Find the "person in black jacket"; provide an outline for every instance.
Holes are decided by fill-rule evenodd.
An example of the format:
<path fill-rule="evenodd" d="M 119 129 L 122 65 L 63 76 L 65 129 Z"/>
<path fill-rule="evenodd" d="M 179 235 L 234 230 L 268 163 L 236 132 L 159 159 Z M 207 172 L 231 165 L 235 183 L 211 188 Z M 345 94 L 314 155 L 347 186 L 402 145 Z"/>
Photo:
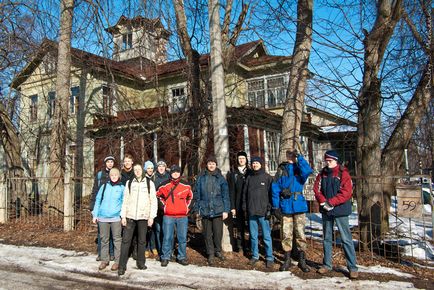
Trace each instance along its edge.
<path fill-rule="evenodd" d="M 252 164 L 253 174 L 247 177 L 243 192 L 243 209 L 247 211 L 248 216 L 251 245 L 252 257 L 249 262 L 250 266 L 257 263 L 259 259 L 258 242 L 259 225 L 261 226 L 263 238 L 265 246 L 266 260 L 266 268 L 272 268 L 274 264 L 270 223 L 267 218 L 271 208 L 271 187 L 273 179 L 268 173 L 266 173 L 262 165 L 262 159 L 259 157 L 252 157 Z"/>
<path fill-rule="evenodd" d="M 233 229 L 233 236 L 235 240 L 235 251 L 240 252 L 247 252 L 248 246 L 245 241 L 245 233 L 246 227 L 245 225 L 246 221 L 245 217 L 245 213 L 242 208 L 242 199 L 243 189 L 247 176 L 252 175 L 252 170 L 248 166 L 248 161 L 246 152 L 242 151 L 237 153 L 237 166 L 233 168 L 227 175 L 227 179 L 228 183 L 230 196 L 231 212 L 234 224 Z"/>
<path fill-rule="evenodd" d="M 194 204 L 193 211 L 202 217 L 203 233 L 205 240 L 206 249 L 208 257 L 208 264 L 213 266 L 215 257 L 224 260 L 222 252 L 223 222 L 228 216 L 228 212 L 230 211 L 230 205 L 228 185 L 226 180 L 221 173 L 220 169 L 217 168 L 217 160 L 213 155 L 207 158 L 207 168 L 198 176 L 194 190 L 193 199 Z"/>

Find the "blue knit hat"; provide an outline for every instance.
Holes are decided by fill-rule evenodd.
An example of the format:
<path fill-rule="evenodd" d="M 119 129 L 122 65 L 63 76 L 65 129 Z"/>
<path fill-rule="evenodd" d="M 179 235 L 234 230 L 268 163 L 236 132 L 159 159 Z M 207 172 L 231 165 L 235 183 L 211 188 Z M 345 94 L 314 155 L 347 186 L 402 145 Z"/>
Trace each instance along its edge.
<path fill-rule="evenodd" d="M 257 162 L 261 164 L 262 166 L 263 162 L 262 158 L 258 156 L 255 156 L 251 158 L 251 162 L 253 165 L 253 162 Z"/>
<path fill-rule="evenodd" d="M 146 169 L 150 168 L 154 169 L 154 163 L 151 161 L 149 160 L 145 162 L 144 166 L 144 170 L 148 170 Z"/>
<path fill-rule="evenodd" d="M 337 152 L 334 150 L 329 150 L 325 152 L 324 159 L 332 159 L 337 161 L 339 160 L 339 156 Z"/>

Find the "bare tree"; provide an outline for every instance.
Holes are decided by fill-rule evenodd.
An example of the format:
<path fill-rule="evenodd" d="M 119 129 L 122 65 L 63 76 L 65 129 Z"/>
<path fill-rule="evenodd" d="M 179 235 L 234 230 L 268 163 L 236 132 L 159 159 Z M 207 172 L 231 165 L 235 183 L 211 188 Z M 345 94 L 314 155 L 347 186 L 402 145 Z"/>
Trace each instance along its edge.
<path fill-rule="evenodd" d="M 285 152 L 288 150 L 295 149 L 300 135 L 301 122 L 304 103 L 306 84 L 309 72 L 308 71 L 309 58 L 312 44 L 312 28 L 313 4 L 313 0 L 299 0 L 297 7 L 297 31 L 296 38 L 290 71 L 288 87 L 287 91 L 282 123 L 282 135 L 280 144 L 279 161 L 281 162 L 287 159 Z"/>
<path fill-rule="evenodd" d="M 65 171 L 65 165 L 67 161 L 65 157 L 65 149 L 67 145 L 67 134 L 68 108 L 70 93 L 71 63 L 71 39 L 73 16 L 74 0 L 62 0 L 60 7 L 61 18 L 60 19 L 60 36 L 58 48 L 57 74 L 56 81 L 56 93 L 57 97 L 50 142 L 50 173 L 49 194 L 48 199 L 51 203 L 59 206 L 63 206 L 63 179 Z"/>

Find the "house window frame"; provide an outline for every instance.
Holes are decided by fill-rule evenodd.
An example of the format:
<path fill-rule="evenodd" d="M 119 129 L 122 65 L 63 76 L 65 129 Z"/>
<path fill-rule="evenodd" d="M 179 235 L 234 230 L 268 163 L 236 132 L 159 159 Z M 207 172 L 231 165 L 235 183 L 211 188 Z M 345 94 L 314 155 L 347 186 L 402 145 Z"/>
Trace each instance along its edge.
<path fill-rule="evenodd" d="M 103 84 L 101 88 L 102 100 L 102 108 L 103 114 L 110 115 L 114 115 L 115 111 L 115 89 L 113 85 L 109 84 Z M 104 90 L 108 90 L 108 93 L 105 93 Z"/>
<path fill-rule="evenodd" d="M 53 118 L 53 117 L 55 113 L 55 109 L 56 101 L 55 103 L 56 97 L 56 92 L 54 91 L 49 91 L 47 97 L 48 111 L 48 115 L 49 119 Z"/>
<path fill-rule="evenodd" d="M 125 51 L 133 48 L 133 34 L 132 32 L 128 32 L 123 34 L 122 35 L 122 51 Z"/>
<path fill-rule="evenodd" d="M 257 108 L 267 108 L 265 109 L 274 108 L 279 108 L 284 106 L 289 78 L 289 72 L 284 72 L 286 73 L 282 73 L 270 75 L 263 75 L 263 76 L 246 79 L 247 87 L 247 102 L 249 106 Z M 271 95 L 270 91 L 274 90 L 275 91 L 283 87 L 283 94 L 283 98 L 280 103 L 277 96 L 275 97 L 276 101 L 275 104 L 270 104 L 270 99 Z M 283 86 L 281 87 L 275 87 L 269 88 L 268 82 L 275 79 L 280 78 L 281 76 L 283 79 Z M 252 90 L 249 90 L 249 83 L 256 82 L 260 82 L 258 81 L 262 81 L 263 85 L 261 89 L 256 88 Z M 258 92 L 262 92 L 263 96 L 260 97 L 263 98 L 263 105 L 261 104 L 258 105 Z M 255 101 L 253 104 L 252 99 L 254 95 Z"/>
<path fill-rule="evenodd" d="M 78 113 L 79 107 L 80 90 L 80 86 L 72 86 L 70 89 L 70 106 L 69 111 L 71 115 L 75 115 Z M 75 88 L 76 90 L 76 95 L 75 92 Z"/>
<path fill-rule="evenodd" d="M 30 102 L 30 121 L 37 121 L 38 117 L 38 94 L 34 94 L 29 96 Z"/>
<path fill-rule="evenodd" d="M 264 135 L 265 143 L 264 141 L 265 149 L 265 159 L 269 173 L 273 175 L 276 173 L 279 163 L 278 157 L 280 148 L 279 149 L 280 144 L 280 140 L 281 134 L 280 132 L 264 130 Z"/>
<path fill-rule="evenodd" d="M 169 113 L 181 113 L 187 111 L 188 107 L 189 107 L 188 100 L 188 90 L 187 83 L 185 82 L 183 83 L 175 84 L 171 86 L 168 87 L 168 96 L 169 100 L 168 105 L 168 109 Z M 184 106 L 175 108 L 175 104 L 174 99 L 175 98 L 174 94 L 174 90 L 178 90 L 182 89 L 184 93 L 183 95 L 179 95 L 175 97 L 179 97 L 184 96 Z"/>

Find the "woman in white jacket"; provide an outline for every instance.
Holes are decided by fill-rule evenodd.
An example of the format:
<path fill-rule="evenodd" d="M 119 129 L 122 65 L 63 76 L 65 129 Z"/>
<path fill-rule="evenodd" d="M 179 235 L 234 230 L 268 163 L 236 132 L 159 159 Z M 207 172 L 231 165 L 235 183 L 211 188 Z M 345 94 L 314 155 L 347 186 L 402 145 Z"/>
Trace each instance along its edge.
<path fill-rule="evenodd" d="M 122 240 L 121 253 L 118 272 L 119 275 L 124 275 L 126 270 L 127 263 L 129 255 L 129 251 L 133 235 L 137 226 L 138 238 L 138 245 L 136 265 L 138 269 L 146 269 L 144 251 L 145 253 L 147 226 L 151 227 L 157 214 L 158 206 L 155 187 L 153 181 L 145 177 L 140 162 L 134 166 L 134 178 L 126 183 L 123 202 L 121 212 L 121 221 L 124 228 L 125 226 Z"/>

